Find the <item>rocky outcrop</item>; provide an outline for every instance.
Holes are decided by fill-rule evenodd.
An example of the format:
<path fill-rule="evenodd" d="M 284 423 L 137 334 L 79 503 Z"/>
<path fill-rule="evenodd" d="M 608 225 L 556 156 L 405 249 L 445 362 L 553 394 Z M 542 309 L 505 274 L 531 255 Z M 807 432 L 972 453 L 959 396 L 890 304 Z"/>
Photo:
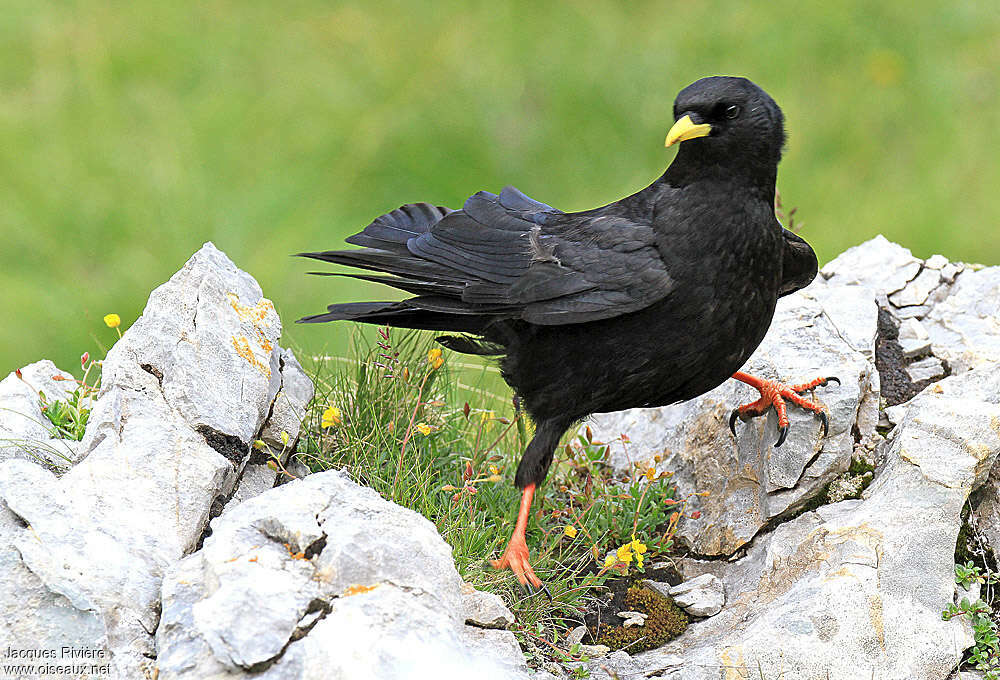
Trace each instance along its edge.
<path fill-rule="evenodd" d="M 156 655 L 153 635 L 159 623 L 161 583 L 166 570 L 198 545 L 212 508 L 230 497 L 249 458 L 250 442 L 266 428 L 275 398 L 284 383 L 279 319 L 254 280 L 208 243 L 178 273 L 152 293 L 143 314 L 110 351 L 103 364 L 102 384 L 76 455 L 81 461 L 60 477 L 25 459 L 9 460 L 0 467 L 0 506 L 7 515 L 4 550 L 12 569 L 30 588 L 37 608 L 22 607 L 3 619 L 3 637 L 12 647 L 39 648 L 39 640 L 72 640 L 77 647 L 102 651 L 121 678 L 140 678 L 152 672 Z M 60 611 L 62 615 L 47 619 L 48 636 L 37 635 L 41 611 Z M 309 398 L 296 375 L 295 401 L 300 410 Z"/>
<path fill-rule="evenodd" d="M 399 678 L 430 677 L 527 678 L 528 669 L 509 625 L 514 618 L 497 596 L 478 592 L 460 580 L 448 547 L 430 522 L 331 471 L 279 486 L 267 457 L 289 462 L 314 387 L 293 354 L 278 345 L 282 324 L 255 281 L 208 243 L 169 281 L 153 291 L 142 315 L 108 353 L 83 440 L 68 447 L 58 466 L 44 454 L 63 445 L 45 424 L 39 391 L 49 400 L 68 399 L 76 382 L 47 361 L 23 368 L 0 383 L 0 430 L 5 436 L 0 477 L 0 637 L 9 648 L 62 655 L 64 647 L 80 650 L 103 662 L 94 670 L 84 663 L 65 677 L 167 678 Z"/>
<path fill-rule="evenodd" d="M 234 507 L 212 522 L 212 534 L 201 549 L 173 566 L 164 578 L 162 619 L 156 634 L 160 680 L 244 678 L 382 678 L 453 677 L 509 678 L 527 677 L 523 656 L 508 666 L 494 650 L 496 643 L 479 645 L 482 630 L 468 628 L 463 584 L 452 561 L 451 550 L 431 523 L 416 513 L 383 500 L 374 491 L 357 486 L 342 473 L 331 471 L 278 487 Z M 511 620 L 501 603 L 484 624 L 492 627 Z M 518 649 L 512 633 L 497 630 L 492 632 Z"/>
<path fill-rule="evenodd" d="M 806 679 L 836 678 L 944 678 L 960 663 L 963 650 L 973 644 L 969 628 L 958 618 L 944 622 L 941 615 L 955 595 L 954 556 L 963 506 L 973 489 L 984 483 L 1000 449 L 1000 366 L 991 366 L 941 381 L 909 403 L 887 446 L 886 461 L 861 499 L 819 507 L 754 540 L 744 558 L 735 563 L 684 561 L 685 576 L 712 572 L 724 582 L 729 601 L 721 614 L 691 626 L 688 632 L 663 648 L 639 656 L 645 670 L 666 678 L 717 678 L 724 666 L 739 672 L 783 668 L 787 676 Z"/>
<path fill-rule="evenodd" d="M 907 250 L 880 237 L 844 253 L 821 270 L 821 280 L 780 302 L 774 326 L 746 370 L 774 377 L 772 365 L 782 366 L 781 348 L 794 345 L 814 362 L 806 374 L 794 363 L 780 375 L 794 380 L 824 374 L 821 365 L 837 367 L 830 373 L 842 375 L 842 364 L 822 341 L 798 342 L 800 335 L 820 317 L 831 324 L 821 336 L 836 335 L 864 358 L 869 383 L 838 397 L 850 399 L 847 409 L 830 402 L 837 386 L 818 390 L 816 395 L 843 424 L 830 441 L 819 441 L 809 414 L 793 416 L 792 432 L 805 425 L 806 434 L 758 457 L 774 438 L 773 422 L 732 438 L 720 417 L 739 400 L 733 386 L 725 386 L 689 405 L 597 417 L 595 436 L 611 440 L 625 432 L 632 459 L 664 454 L 664 467 L 673 470 L 682 494 L 708 490 L 726 502 L 692 502 L 703 514 L 680 534 L 693 553 L 679 563 L 685 579 L 711 574 L 724 584 L 726 603 L 716 616 L 693 622 L 685 634 L 665 646 L 632 658 L 646 677 L 679 678 L 757 677 L 835 678 L 934 679 L 953 676 L 973 638 L 964 619 L 943 620 L 941 613 L 957 598 L 954 573 L 956 544 L 970 494 L 981 532 L 1000 547 L 1000 474 L 990 472 L 1000 449 L 1000 387 L 996 352 L 1000 267 L 984 268 L 947 262 L 941 255 L 920 261 Z M 854 458 L 875 470 L 823 476 L 807 474 L 825 457 L 832 457 L 831 469 L 844 471 Z M 790 468 L 793 486 L 776 488 L 776 461 L 808 461 Z M 784 510 L 771 499 L 797 495 Z M 816 300 L 821 313 L 808 313 L 805 303 Z M 711 443 L 706 455 L 695 433 Z M 814 354 L 829 356 L 829 364 L 815 359 Z M 874 427 L 880 418 L 885 440 Z M 851 436 L 836 440 L 846 428 Z"/>

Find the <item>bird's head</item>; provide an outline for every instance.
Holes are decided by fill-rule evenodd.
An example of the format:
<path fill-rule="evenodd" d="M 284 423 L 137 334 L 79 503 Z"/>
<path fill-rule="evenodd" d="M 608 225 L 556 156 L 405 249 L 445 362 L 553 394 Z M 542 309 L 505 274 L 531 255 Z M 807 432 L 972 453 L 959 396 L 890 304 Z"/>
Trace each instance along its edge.
<path fill-rule="evenodd" d="M 700 165 L 707 163 L 734 170 L 741 166 L 752 168 L 776 168 L 785 140 L 783 113 L 772 98 L 752 82 L 744 78 L 715 76 L 701 79 L 681 90 L 674 103 L 674 123 L 664 142 L 667 147 L 683 142 L 677 158 Z"/>

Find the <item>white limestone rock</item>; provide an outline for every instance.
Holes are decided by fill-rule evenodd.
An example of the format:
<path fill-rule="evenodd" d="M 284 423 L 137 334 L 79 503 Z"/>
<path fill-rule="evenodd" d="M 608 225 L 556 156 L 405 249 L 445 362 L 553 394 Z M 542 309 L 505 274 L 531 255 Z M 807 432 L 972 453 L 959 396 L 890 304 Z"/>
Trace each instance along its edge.
<path fill-rule="evenodd" d="M 972 490 L 983 483 L 1000 449 L 1000 365 L 989 366 L 935 383 L 909 402 L 889 446 L 888 461 L 860 500 L 845 501 L 806 513 L 755 540 L 744 558 L 735 563 L 711 562 L 687 564 L 686 577 L 699 568 L 717 575 L 726 585 L 727 605 L 717 616 L 692 624 L 684 634 L 661 648 L 637 655 L 644 673 L 670 679 L 715 680 L 723 671 L 751 675 L 762 669 L 767 673 L 783 669 L 785 676 L 807 679 L 833 677 L 850 679 L 929 680 L 949 676 L 972 641 L 971 629 L 959 618 L 944 622 L 940 614 L 954 598 L 954 553 L 963 506 Z"/>
<path fill-rule="evenodd" d="M 666 593 L 682 608 L 689 614 L 696 617 L 706 617 L 713 616 L 720 611 L 725 603 L 725 586 L 714 574 L 706 573 L 694 578 L 690 579 L 670 588 Z"/>
<path fill-rule="evenodd" d="M 467 615 L 462 596 L 462 582 L 452 563 L 451 552 L 432 524 L 418 514 L 385 501 L 372 490 L 357 486 L 343 473 L 330 470 L 270 490 L 231 509 L 212 522 L 213 531 L 202 549 L 173 566 L 163 584 L 163 616 L 156 634 L 160 680 L 235 678 L 352 678 L 467 677 L 506 678 L 526 677 L 525 669 L 511 663 L 510 635 L 466 626 Z M 491 652 L 486 637 L 509 649 Z"/>
<path fill-rule="evenodd" d="M 102 384 L 78 450 L 82 460 L 60 478 L 23 459 L 0 464 L 0 502 L 17 520 L 0 549 L 10 545 L 43 590 L 32 605 L 15 610 L 10 602 L 0 601 L 0 610 L 16 611 L 6 623 L 12 640 L 31 640 L 39 616 L 57 606 L 71 608 L 63 617 L 86 622 L 80 634 L 110 655 L 116 675 L 125 678 L 143 678 L 155 653 L 152 634 L 159 622 L 161 580 L 169 566 L 197 547 L 214 502 L 231 494 L 238 466 L 249 450 L 249 443 L 262 429 L 280 382 L 277 316 L 253 279 L 209 243 L 204 246 L 167 282 L 152 292 L 144 312 L 109 352 L 103 364 Z"/>
<path fill-rule="evenodd" d="M 966 270 L 958 276 L 948 296 L 932 308 L 923 323 L 930 337 L 934 355 L 947 361 L 953 372 L 959 373 L 983 364 L 1000 361 L 1000 267 L 991 267 L 974 271 Z"/>
<path fill-rule="evenodd" d="M 491 593 L 477 590 L 471 584 L 463 583 L 461 591 L 466 624 L 480 628 L 505 629 L 515 622 L 514 615 L 498 595 Z"/>
<path fill-rule="evenodd" d="M 919 382 L 925 380 L 934 380 L 942 377 L 947 373 L 941 360 L 934 356 L 930 356 L 910 364 L 905 369 L 912 382 Z"/>
<path fill-rule="evenodd" d="M 821 268 L 819 275 L 829 283 L 836 285 L 861 286 L 889 295 L 901 290 L 921 271 L 922 263 L 909 250 L 878 235 L 873 239 L 849 249 Z"/>
<path fill-rule="evenodd" d="M 904 320 L 899 327 L 898 341 L 905 357 L 911 358 L 930 351 L 931 347 L 931 343 L 929 335 L 919 320 L 915 318 L 910 318 Z"/>

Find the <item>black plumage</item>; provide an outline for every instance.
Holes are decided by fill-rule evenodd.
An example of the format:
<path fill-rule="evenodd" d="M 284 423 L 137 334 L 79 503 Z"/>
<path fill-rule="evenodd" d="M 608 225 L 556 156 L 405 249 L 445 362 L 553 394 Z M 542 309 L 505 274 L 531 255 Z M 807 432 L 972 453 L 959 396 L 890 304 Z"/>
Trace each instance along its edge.
<path fill-rule="evenodd" d="M 302 254 L 309 257 L 382 273 L 346 275 L 380 282 L 415 294 L 405 301 L 337 304 L 303 322 L 345 320 L 458 333 L 439 337 L 441 344 L 461 352 L 499 355 L 502 374 L 536 422 L 536 431 L 521 460 L 515 482 L 521 489 L 543 481 L 562 433 L 576 421 L 592 413 L 668 404 L 693 398 L 721 384 L 743 365 L 768 330 L 778 298 L 810 283 L 817 271 L 816 255 L 805 241 L 780 226 L 774 214 L 775 180 L 784 140 L 783 115 L 774 100 L 744 78 L 717 77 L 701 79 L 680 92 L 675 101 L 673 135 L 683 141 L 672 164 L 661 177 L 640 192 L 594 210 L 566 213 L 529 198 L 511 186 L 496 195 L 479 191 L 456 211 L 423 203 L 406 205 L 379 218 L 347 241 L 364 249 Z"/>

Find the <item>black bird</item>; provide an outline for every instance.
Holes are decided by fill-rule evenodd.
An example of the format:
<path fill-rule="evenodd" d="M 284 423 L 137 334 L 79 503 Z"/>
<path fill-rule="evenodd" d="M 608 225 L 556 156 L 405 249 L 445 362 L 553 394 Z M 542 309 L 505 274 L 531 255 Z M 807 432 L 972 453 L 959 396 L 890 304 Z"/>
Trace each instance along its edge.
<path fill-rule="evenodd" d="M 758 388 L 761 399 L 734 410 L 730 422 L 762 414 L 773 404 L 779 414 L 780 446 L 789 426 L 782 397 L 820 414 L 826 428 L 823 408 L 797 394 L 827 382 L 827 377 L 794 387 L 737 372 L 762 340 L 771 322 L 777 299 L 809 284 L 817 273 L 817 256 L 804 240 L 781 227 L 774 213 L 776 174 L 784 142 L 783 114 L 772 98 L 748 79 L 710 76 L 691 84 L 677 95 L 666 147 L 683 141 L 673 162 L 661 177 L 640 192 L 600 208 L 568 214 L 530 198 L 514 188 L 473 194 L 459 211 L 424 203 L 408 204 L 380 217 L 346 241 L 363 249 L 307 253 L 303 256 L 388 274 L 347 274 L 356 278 L 383 283 L 416 295 L 403 301 L 337 304 L 301 322 L 345 320 L 454 333 L 436 338 L 442 345 L 462 353 L 500 356 L 501 372 L 537 425 L 518 467 L 514 483 L 523 490 L 517 525 L 497 568 L 511 568 L 520 582 L 543 587 L 529 564 L 525 532 L 534 490 L 544 480 L 561 436 L 575 422 L 593 413 L 665 405 L 697 397 L 732 377 Z"/>

